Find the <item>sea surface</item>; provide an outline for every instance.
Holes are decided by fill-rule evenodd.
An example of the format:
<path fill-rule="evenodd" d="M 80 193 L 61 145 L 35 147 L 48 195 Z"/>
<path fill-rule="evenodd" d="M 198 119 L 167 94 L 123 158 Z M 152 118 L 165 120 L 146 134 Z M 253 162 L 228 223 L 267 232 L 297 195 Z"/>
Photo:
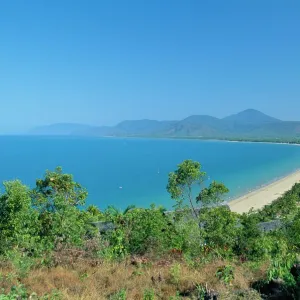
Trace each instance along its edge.
<path fill-rule="evenodd" d="M 169 172 L 175 170 L 178 163 L 186 159 L 198 160 L 209 176 L 208 183 L 212 180 L 222 181 L 230 190 L 230 197 L 235 197 L 290 173 L 300 168 L 300 147 L 295 145 L 211 141 L 159 139 L 109 138 L 46 137 L 14 136 L 1 136 L 0 141 L 0 181 L 18 179 L 33 188 L 36 178 L 41 178 L 47 169 L 53 170 L 57 166 L 62 166 L 64 171 L 74 175 L 74 179 L 86 187 L 89 193 L 87 204 L 94 204 L 103 209 L 110 204 L 122 209 L 131 204 L 146 207 L 153 203 L 171 208 L 174 203 L 166 191 L 166 186 Z"/>

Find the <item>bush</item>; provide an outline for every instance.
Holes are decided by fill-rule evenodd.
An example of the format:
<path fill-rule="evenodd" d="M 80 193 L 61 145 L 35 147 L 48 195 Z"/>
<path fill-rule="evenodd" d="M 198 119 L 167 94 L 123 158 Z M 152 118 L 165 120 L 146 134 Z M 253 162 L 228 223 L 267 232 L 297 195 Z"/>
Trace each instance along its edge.
<path fill-rule="evenodd" d="M 224 265 L 226 266 L 219 267 L 216 272 L 216 276 L 219 280 L 228 285 L 230 285 L 234 279 L 234 271 L 233 267 L 229 265 Z"/>
<path fill-rule="evenodd" d="M 219 250 L 224 255 L 231 255 L 232 250 L 236 245 L 238 240 L 237 238 L 239 234 L 241 229 L 238 225 L 238 215 L 232 212 L 222 205 L 221 207 L 206 209 L 201 210 L 199 221 L 201 226 L 200 233 L 205 241 L 205 245 L 209 248 L 214 248 Z"/>
<path fill-rule="evenodd" d="M 124 241 L 129 253 L 142 255 L 148 252 L 155 252 L 159 254 L 172 248 L 172 239 L 175 235 L 175 229 L 173 224 L 164 213 L 164 210 L 158 207 L 153 206 L 149 209 L 133 209 L 129 211 L 124 215 L 123 224 L 119 225 L 120 230 L 124 232 L 125 239 Z"/>

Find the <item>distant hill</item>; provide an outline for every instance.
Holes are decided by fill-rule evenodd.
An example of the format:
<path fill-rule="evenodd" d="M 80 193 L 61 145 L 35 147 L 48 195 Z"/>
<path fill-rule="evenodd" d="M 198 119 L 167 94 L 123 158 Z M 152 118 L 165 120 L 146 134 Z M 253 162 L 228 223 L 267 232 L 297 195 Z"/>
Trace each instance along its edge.
<path fill-rule="evenodd" d="M 168 130 L 161 131 L 161 135 L 167 136 L 186 137 L 192 136 L 196 137 L 209 136 L 216 136 L 222 132 L 222 121 L 217 118 L 205 115 L 194 115 L 189 117 L 184 119 L 185 120 L 175 122 Z"/>
<path fill-rule="evenodd" d="M 284 121 L 286 122 L 282 122 L 266 124 L 255 129 L 250 134 L 254 137 L 260 136 L 264 137 L 275 138 L 279 137 L 284 138 L 300 138 L 300 122 L 294 121 Z"/>
<path fill-rule="evenodd" d="M 228 122 L 238 124 L 251 124 L 256 126 L 273 123 L 280 122 L 282 122 L 280 120 L 269 116 L 259 111 L 252 109 L 248 109 L 246 110 L 241 112 L 224 118 L 221 120 Z"/>
<path fill-rule="evenodd" d="M 82 124 L 68 123 L 56 123 L 58 124 L 54 124 L 36 127 L 32 129 L 28 132 L 28 134 L 33 135 L 70 135 L 76 133 L 76 132 L 80 134 L 92 128 L 91 126 Z"/>
<path fill-rule="evenodd" d="M 276 132 L 275 128 L 280 127 L 284 122 L 278 119 L 269 116 L 259 111 L 252 109 L 248 109 L 241 112 L 224 118 L 222 119 L 223 123 L 223 128 L 226 131 L 221 135 L 230 136 L 246 137 L 248 136 L 256 138 L 259 137 L 266 137 L 268 132 L 262 128 L 267 127 L 271 129 L 274 128 L 274 136 L 276 136 Z"/>
<path fill-rule="evenodd" d="M 158 132 L 162 132 L 166 130 L 166 131 L 172 128 L 172 126 L 178 121 L 162 121 L 150 120 L 144 119 L 146 120 L 129 120 L 123 121 L 116 125 L 111 127 L 107 126 L 95 127 L 85 130 L 84 133 L 85 135 L 96 136 L 148 136 L 154 135 Z"/>
<path fill-rule="evenodd" d="M 33 129 L 29 134 L 50 135 L 71 135 L 94 136 L 105 137 L 103 136 L 126 137 L 182 137 L 221 138 L 273 138 L 300 138 L 300 122 L 283 121 L 272 117 L 253 109 L 248 109 L 239 113 L 231 115 L 222 119 L 206 115 L 194 115 L 178 121 L 135 120 L 129 120 L 121 122 L 115 126 L 107 126 L 95 127 L 79 124 L 55 124 L 48 126 L 44 126 Z"/>

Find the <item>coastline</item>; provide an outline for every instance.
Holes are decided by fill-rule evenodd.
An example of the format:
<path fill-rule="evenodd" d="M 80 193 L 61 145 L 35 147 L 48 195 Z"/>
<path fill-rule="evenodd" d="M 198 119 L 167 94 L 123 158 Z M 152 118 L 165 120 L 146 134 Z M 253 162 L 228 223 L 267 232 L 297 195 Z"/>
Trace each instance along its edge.
<path fill-rule="evenodd" d="M 296 140 L 284 139 L 283 141 L 279 141 L 276 139 L 246 139 L 248 138 L 243 139 L 235 138 L 237 139 L 225 138 L 218 138 L 216 137 L 214 138 L 198 136 L 150 136 L 145 135 L 140 136 L 138 135 L 131 136 L 127 136 L 123 135 L 125 136 L 94 136 L 92 137 L 99 138 L 120 138 L 125 139 L 123 138 L 134 139 L 151 139 L 174 140 L 184 140 L 207 141 L 222 142 L 239 143 L 243 143 L 266 144 L 288 145 L 299 146 L 300 146 L 300 140 Z"/>
<path fill-rule="evenodd" d="M 269 184 L 259 187 L 259 188 L 244 195 L 228 202 L 229 208 L 230 206 L 231 211 L 239 213 L 244 213 L 248 212 L 252 207 L 254 210 L 263 208 L 266 205 L 270 204 L 281 196 L 293 187 L 293 185 L 300 182 L 300 169 Z"/>
<path fill-rule="evenodd" d="M 185 140 L 208 141 L 222 142 L 241 143 L 255 143 L 268 144 L 289 145 L 300 146 L 300 138 L 295 140 L 296 139 L 283 138 L 281 142 L 279 139 L 249 138 L 222 138 L 214 137 L 192 136 L 166 136 L 144 135 L 118 135 L 120 136 L 114 135 L 93 135 L 71 134 L 34 134 L 20 133 L 18 134 L 0 134 L 0 137 L 26 137 L 61 138 L 102 138 L 107 139 L 105 138 L 120 139 L 151 139 L 174 140 Z"/>

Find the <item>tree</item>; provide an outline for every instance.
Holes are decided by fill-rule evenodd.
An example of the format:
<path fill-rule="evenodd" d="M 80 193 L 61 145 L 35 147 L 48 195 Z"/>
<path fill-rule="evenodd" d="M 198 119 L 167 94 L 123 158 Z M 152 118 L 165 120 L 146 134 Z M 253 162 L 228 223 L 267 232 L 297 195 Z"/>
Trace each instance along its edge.
<path fill-rule="evenodd" d="M 57 167 L 54 171 L 46 171 L 45 178 L 36 180 L 36 187 L 33 191 L 33 197 L 37 206 L 42 210 L 47 211 L 54 212 L 61 208 L 65 206 L 70 206 L 77 207 L 84 204 L 88 194 L 86 189 L 82 188 L 80 184 L 73 181 L 73 176 L 70 174 L 64 174 L 61 167 Z"/>
<path fill-rule="evenodd" d="M 103 213 L 101 211 L 97 206 L 93 205 L 89 205 L 86 210 L 86 212 L 87 212 L 92 216 L 96 218 L 96 220 L 99 218 L 103 217 Z"/>
<path fill-rule="evenodd" d="M 44 178 L 36 180 L 36 187 L 32 192 L 33 203 L 39 214 L 39 218 L 42 224 L 40 235 L 53 245 L 57 241 L 64 243 L 78 244 L 82 243 L 82 239 L 86 232 L 85 231 L 84 216 L 79 209 L 80 206 L 85 204 L 85 200 L 87 196 L 87 191 L 78 183 L 74 181 L 72 175 L 62 173 L 62 168 L 58 168 L 54 171 L 47 171 Z"/>
<path fill-rule="evenodd" d="M 186 160 L 181 163 L 175 171 L 170 173 L 167 188 L 167 190 L 170 194 L 172 199 L 175 199 L 177 202 L 177 207 L 181 207 L 181 206 L 187 199 L 195 215 L 197 215 L 194 202 L 195 202 L 203 206 L 214 204 L 218 204 L 222 202 L 222 196 L 230 191 L 224 186 L 224 184 L 214 181 L 207 187 L 201 189 L 201 184 L 205 181 L 206 177 L 206 173 L 201 170 L 201 164 L 198 162 L 190 160 Z M 200 188 L 200 191 L 197 197 L 194 200 L 193 193 L 193 189 L 197 184 Z"/>
<path fill-rule="evenodd" d="M 119 209 L 112 205 L 109 205 L 104 212 L 104 217 L 105 215 L 106 219 L 117 224 L 123 224 L 124 222 L 125 215 L 132 210 L 136 208 L 135 205 L 130 205 L 126 207 L 123 211 Z"/>
<path fill-rule="evenodd" d="M 39 229 L 38 215 L 37 214 L 32 207 L 30 195 L 28 187 L 22 184 L 18 179 L 14 181 L 10 181 L 4 182 L 5 193 L 0 196 L 0 229 L 1 251 L 19 250 L 24 251 L 30 251 L 35 248 L 35 242 L 39 239 L 36 235 Z"/>
<path fill-rule="evenodd" d="M 132 209 L 125 214 L 124 219 L 124 223 L 123 227 L 125 235 L 128 241 L 128 248 L 130 253 L 139 254 L 144 254 L 147 252 L 155 250 L 154 252 L 166 251 L 171 248 L 172 243 L 174 234 L 174 224 L 171 223 L 169 218 L 164 213 L 164 209 L 161 207 L 156 207 L 153 205 L 148 209 L 144 209 L 140 208 Z"/>
<path fill-rule="evenodd" d="M 185 200 L 188 200 L 193 211 L 196 217 L 197 215 L 194 204 L 194 200 L 193 196 L 192 191 L 193 186 L 202 184 L 206 177 L 206 172 L 201 171 L 201 167 L 200 163 L 195 161 L 190 160 L 186 160 L 179 164 L 177 169 L 173 172 L 169 173 L 169 178 L 167 188 L 167 190 L 170 194 L 172 199 L 175 199 L 177 203 L 177 207 L 181 207 Z"/>
<path fill-rule="evenodd" d="M 223 202 L 223 200 L 222 196 L 223 196 L 229 192 L 229 190 L 223 183 L 219 183 L 215 181 L 213 181 L 209 186 L 209 187 L 202 189 L 199 194 L 196 198 L 196 202 L 198 203 L 202 203 L 203 206 L 214 204 L 219 204 Z"/>
<path fill-rule="evenodd" d="M 204 239 L 207 246 L 213 248 L 218 248 L 227 251 L 231 250 L 236 244 L 237 240 L 237 236 L 242 229 L 238 226 L 238 215 L 230 211 L 226 206 L 220 206 L 209 209 L 204 209 L 199 217 L 199 220 L 201 224 L 201 234 Z"/>

